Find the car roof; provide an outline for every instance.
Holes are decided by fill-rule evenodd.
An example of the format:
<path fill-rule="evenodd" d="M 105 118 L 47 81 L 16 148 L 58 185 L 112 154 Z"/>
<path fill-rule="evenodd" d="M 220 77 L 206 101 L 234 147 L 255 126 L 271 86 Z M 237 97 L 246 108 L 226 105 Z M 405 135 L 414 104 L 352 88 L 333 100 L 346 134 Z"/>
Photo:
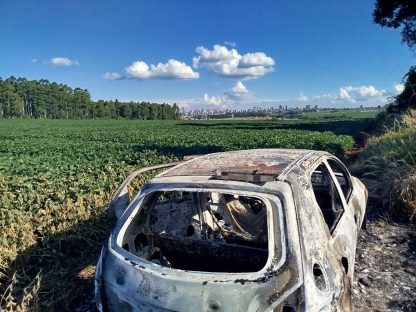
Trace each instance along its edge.
<path fill-rule="evenodd" d="M 209 154 L 191 159 L 159 174 L 156 178 L 180 176 L 214 176 L 219 173 L 232 173 L 256 175 L 260 176 L 265 175 L 278 177 L 281 173 L 288 174 L 295 164 L 300 160 L 308 158 L 308 155 L 314 155 L 316 160 L 317 154 L 325 154 L 325 152 L 319 152 L 310 150 L 290 149 L 252 149 L 250 150 L 244 150 L 224 152 Z"/>

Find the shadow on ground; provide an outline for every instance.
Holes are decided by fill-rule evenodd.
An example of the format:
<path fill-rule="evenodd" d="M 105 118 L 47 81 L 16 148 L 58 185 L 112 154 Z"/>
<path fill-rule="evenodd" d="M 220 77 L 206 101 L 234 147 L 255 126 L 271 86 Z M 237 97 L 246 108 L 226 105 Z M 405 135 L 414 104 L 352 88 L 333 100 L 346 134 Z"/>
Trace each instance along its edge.
<path fill-rule="evenodd" d="M 393 300 L 388 303 L 387 306 L 389 309 L 390 310 L 399 311 L 410 312 L 414 312 L 416 309 L 416 299 L 411 299 L 409 300 Z"/>
<path fill-rule="evenodd" d="M 68 230 L 50 235 L 39 241 L 33 246 L 18 254 L 17 258 L 12 262 L 7 270 L 9 281 L 2 281 L 5 286 L 9 285 L 6 291 L 2 290 L 4 296 L 0 305 L 7 311 L 15 311 L 20 309 L 24 311 L 71 311 L 86 300 L 90 300 L 93 289 L 95 268 L 102 245 L 110 233 L 110 226 L 102 214 L 79 223 Z"/>
<path fill-rule="evenodd" d="M 157 144 L 148 144 L 144 145 L 137 145 L 133 147 L 133 152 L 139 153 L 144 150 L 148 150 L 155 151 L 162 155 L 171 155 L 181 159 L 185 156 L 190 155 L 201 155 L 210 153 L 221 152 L 225 151 L 224 147 L 217 145 L 201 145 L 185 146 L 179 145 L 173 146 Z"/>
<path fill-rule="evenodd" d="M 282 120 L 263 122 L 257 120 L 237 121 L 223 121 L 219 122 L 217 121 L 203 122 L 205 121 L 197 122 L 183 122 L 176 124 L 184 128 L 189 127 L 222 128 L 233 129 L 250 129 L 254 130 L 273 129 L 291 129 L 315 131 L 321 131 L 319 132 L 330 131 L 337 135 L 350 135 L 354 137 L 354 139 L 358 139 L 364 134 L 358 134 L 361 132 L 368 132 L 368 131 L 373 119 L 369 118 L 362 118 L 364 119 L 346 120 L 323 121 L 295 120 Z"/>
<path fill-rule="evenodd" d="M 253 145 L 248 147 L 244 145 L 239 147 L 238 142 L 234 145 L 225 147 L 220 145 L 197 145 L 187 146 L 177 145 L 149 144 L 132 146 L 133 153 L 139 153 L 145 150 L 154 151 L 159 155 L 172 156 L 182 160 L 185 156 L 192 155 L 203 155 L 211 153 L 222 152 L 229 150 L 235 150 L 263 148 L 289 148 L 278 144 L 274 144 L 266 145 L 262 142 L 258 144 L 253 143 Z M 308 149 L 317 150 L 325 150 L 333 154 L 343 160 L 345 159 L 345 151 L 343 145 L 340 143 L 331 143 L 327 142 L 324 144 L 318 140 L 311 142 L 311 145 L 307 147 Z M 304 146 L 296 146 L 290 148 L 305 148 Z M 136 159 L 131 164 L 137 163 Z"/>

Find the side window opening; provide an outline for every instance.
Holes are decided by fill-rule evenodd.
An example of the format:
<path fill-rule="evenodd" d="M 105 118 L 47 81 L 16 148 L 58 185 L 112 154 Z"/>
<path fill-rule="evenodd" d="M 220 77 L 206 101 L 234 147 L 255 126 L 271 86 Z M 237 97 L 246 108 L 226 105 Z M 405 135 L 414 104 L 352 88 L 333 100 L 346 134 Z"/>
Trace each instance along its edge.
<path fill-rule="evenodd" d="M 348 201 L 349 197 L 352 192 L 352 188 L 350 180 L 348 174 L 345 170 L 339 163 L 334 160 L 330 159 L 327 160 L 327 161 L 331 169 L 336 177 L 339 184 L 342 190 L 345 200 Z"/>
<path fill-rule="evenodd" d="M 266 203 L 255 197 L 213 192 L 164 191 L 150 194 L 144 199 L 141 209 L 144 213 L 133 219 L 126 231 L 121 245 L 128 251 L 146 260 L 168 267 L 176 269 L 213 272 L 255 272 L 261 270 L 267 262 L 268 256 L 268 228 Z"/>
<path fill-rule="evenodd" d="M 316 201 L 322 212 L 325 221 L 331 234 L 336 226 L 344 210 L 341 199 L 335 184 L 327 168 L 324 164 L 320 164 L 315 170 L 312 174 L 311 179 L 313 189 Z"/>

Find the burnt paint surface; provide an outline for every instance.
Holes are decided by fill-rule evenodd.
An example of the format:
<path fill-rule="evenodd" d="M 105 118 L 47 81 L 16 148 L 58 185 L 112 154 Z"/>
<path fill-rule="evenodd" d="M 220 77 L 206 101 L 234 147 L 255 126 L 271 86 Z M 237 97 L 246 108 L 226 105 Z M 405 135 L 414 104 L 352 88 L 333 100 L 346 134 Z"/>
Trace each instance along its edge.
<path fill-rule="evenodd" d="M 211 176 L 214 171 L 230 172 L 249 173 L 256 172 L 257 174 L 274 175 L 278 175 L 281 173 L 295 161 L 311 151 L 305 150 L 266 149 L 253 149 L 255 150 L 236 151 L 210 154 L 193 159 L 181 165 L 175 167 L 161 174 L 160 176 Z"/>
<path fill-rule="evenodd" d="M 343 201 L 345 211 L 334 232 L 329 233 L 313 194 L 310 182 L 310 173 L 316 163 L 331 155 L 323 152 L 284 150 L 256 150 L 251 151 L 220 153 L 198 158 L 177 166 L 156 177 L 153 182 L 163 181 L 164 186 L 175 185 L 174 180 L 166 178 L 183 175 L 194 176 L 211 176 L 214 170 L 278 174 L 280 181 L 264 183 L 263 187 L 269 193 L 273 193 L 272 189 L 279 190 L 284 207 L 283 216 L 284 245 L 282 263 L 274 259 L 261 273 L 249 275 L 232 273 L 215 275 L 209 273 L 174 270 L 150 263 L 131 256 L 120 248 L 110 243 L 109 250 L 100 260 L 102 268 L 96 277 L 108 300 L 110 310 L 141 311 L 191 311 L 195 310 L 214 311 L 280 311 L 285 306 L 293 307 L 297 311 L 301 310 L 314 311 L 350 311 L 350 291 L 353 274 L 356 238 L 365 210 L 367 195 L 364 185 L 352 176 L 353 192 L 348 202 Z M 319 264 L 324 282 L 324 289 L 318 289 L 313 268 L 315 264 Z M 182 176 L 175 181 L 180 184 L 186 184 Z M 345 273 L 345 258 L 348 263 L 349 270 Z M 207 185 L 207 181 L 203 180 L 200 185 Z M 244 185 L 240 182 L 239 189 L 244 189 Z"/>
<path fill-rule="evenodd" d="M 356 245 L 358 232 L 361 226 L 362 216 L 365 211 L 367 199 L 367 192 L 364 185 L 355 178 L 350 176 L 353 192 L 347 201 L 341 196 L 344 211 L 331 234 L 315 198 L 310 179 L 313 170 L 320 164 L 326 164 L 326 159 L 333 158 L 330 154 L 323 155 L 318 153 L 312 154 L 310 158 L 296 164 L 285 178 L 291 183 L 297 207 L 299 235 L 302 247 L 302 258 L 304 282 L 305 309 L 309 311 L 351 311 L 351 291 Z M 313 269 L 315 265 L 319 265 L 324 281 L 323 289 L 317 288 L 317 279 Z M 337 190 L 340 195 L 342 191 L 337 184 Z M 345 265 L 350 269 L 346 273 Z"/>

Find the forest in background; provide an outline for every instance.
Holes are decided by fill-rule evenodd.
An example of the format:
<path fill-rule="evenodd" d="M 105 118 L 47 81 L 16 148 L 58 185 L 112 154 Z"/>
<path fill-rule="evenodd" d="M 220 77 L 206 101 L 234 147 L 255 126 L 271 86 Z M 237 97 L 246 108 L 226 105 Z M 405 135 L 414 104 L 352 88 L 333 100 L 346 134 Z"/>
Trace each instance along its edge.
<path fill-rule="evenodd" d="M 28 80 L 25 78 L 16 78 L 12 76 L 4 80 L 0 77 L 0 118 L 11 118 L 16 117 L 54 119 L 81 119 L 104 118 L 118 118 L 133 119 L 152 120 L 179 119 L 179 107 L 175 104 L 162 104 L 146 102 L 131 102 L 107 101 L 101 100 L 93 102 L 88 90 L 80 88 L 72 88 L 62 83 L 50 82 L 46 79 L 36 80 Z"/>

